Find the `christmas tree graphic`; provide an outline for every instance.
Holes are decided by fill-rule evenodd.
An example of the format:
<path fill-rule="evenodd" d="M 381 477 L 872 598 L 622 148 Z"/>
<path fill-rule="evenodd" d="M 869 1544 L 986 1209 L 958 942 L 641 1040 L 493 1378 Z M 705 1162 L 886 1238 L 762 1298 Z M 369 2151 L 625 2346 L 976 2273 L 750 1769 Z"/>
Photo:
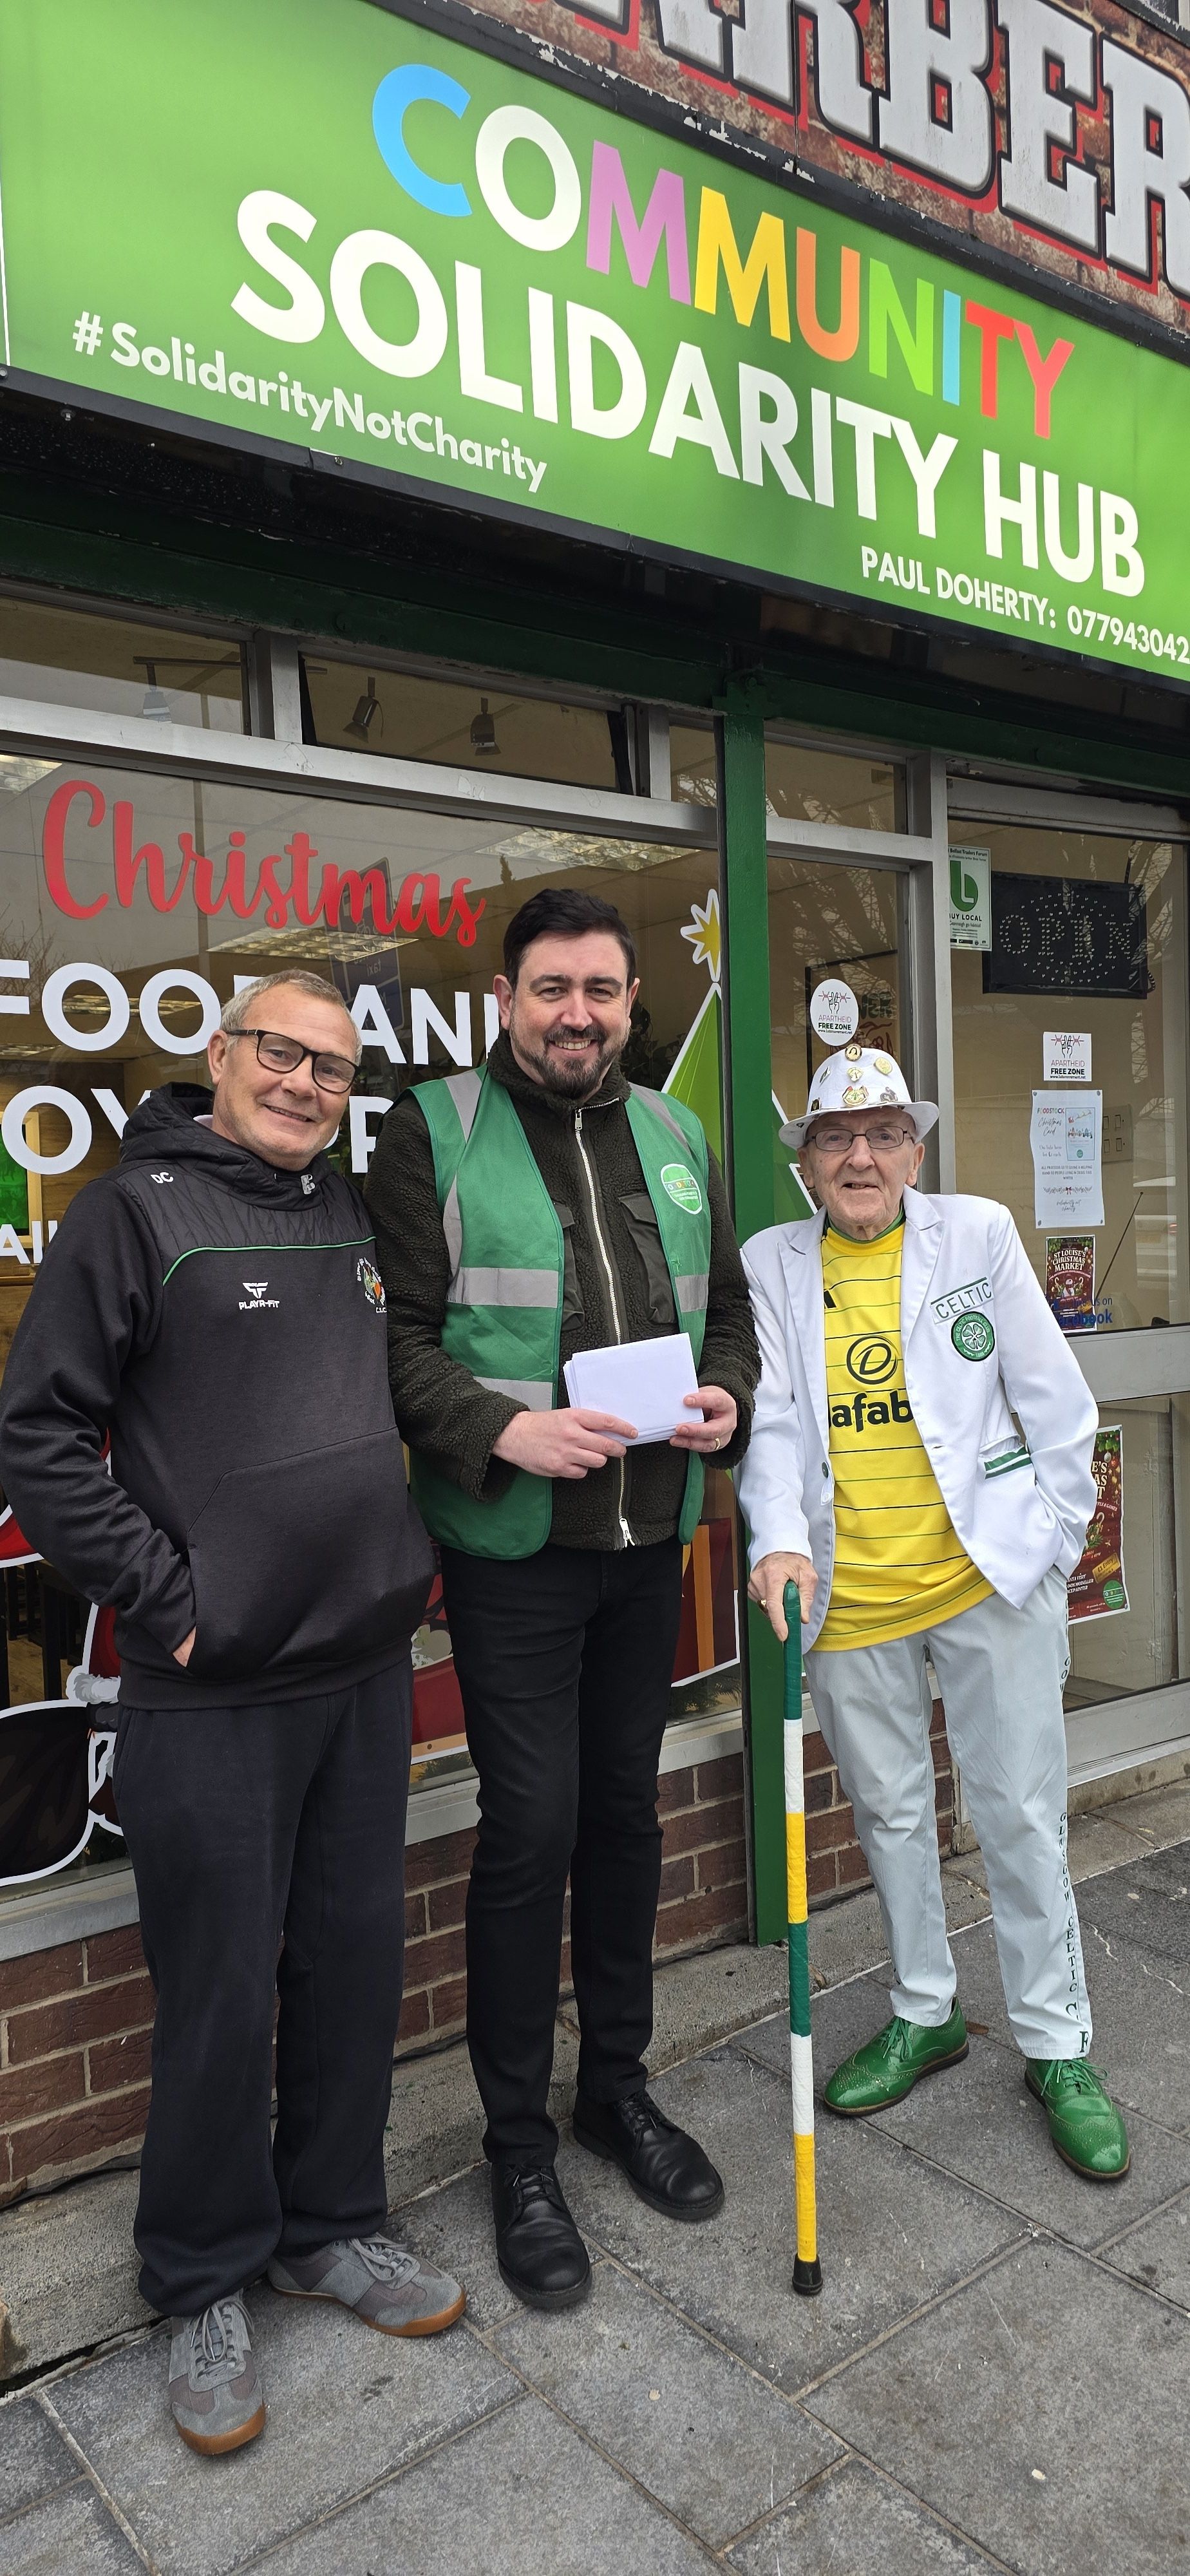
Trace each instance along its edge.
<path fill-rule="evenodd" d="M 721 987 L 721 926 L 718 892 L 710 888 L 704 906 L 694 903 L 690 922 L 682 927 L 681 936 L 692 944 L 695 963 L 706 963 L 711 983 L 664 1084 L 664 1091 L 691 1108 L 698 1117 L 721 1166 L 724 1159 L 723 1058 L 723 1011 Z M 774 1093 L 771 1106 L 775 1221 L 784 1223 L 813 1214 L 813 1206 L 801 1184 L 787 1148 L 781 1143 L 779 1131 L 787 1115 Z"/>

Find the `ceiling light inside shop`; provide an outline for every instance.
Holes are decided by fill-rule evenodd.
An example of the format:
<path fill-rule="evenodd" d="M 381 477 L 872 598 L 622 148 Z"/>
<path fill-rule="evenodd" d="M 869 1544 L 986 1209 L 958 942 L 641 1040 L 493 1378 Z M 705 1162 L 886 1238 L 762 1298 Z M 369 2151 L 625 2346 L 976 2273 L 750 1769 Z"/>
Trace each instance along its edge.
<path fill-rule="evenodd" d="M 353 716 L 345 728 L 346 733 L 367 744 L 372 726 L 379 718 L 380 732 L 384 731 L 384 719 L 383 710 L 375 692 L 375 677 L 368 677 L 366 691 L 357 701 Z"/>
<path fill-rule="evenodd" d="M 498 757 L 499 753 L 494 721 L 489 712 L 487 697 L 481 697 L 479 712 L 473 717 L 470 728 L 470 741 L 473 750 L 478 757 Z"/>
<path fill-rule="evenodd" d="M 147 683 L 142 704 L 142 716 L 150 719 L 169 720 L 171 711 L 166 693 L 157 683 L 156 662 L 148 657 L 135 656 L 134 660 L 139 661 L 146 671 Z"/>

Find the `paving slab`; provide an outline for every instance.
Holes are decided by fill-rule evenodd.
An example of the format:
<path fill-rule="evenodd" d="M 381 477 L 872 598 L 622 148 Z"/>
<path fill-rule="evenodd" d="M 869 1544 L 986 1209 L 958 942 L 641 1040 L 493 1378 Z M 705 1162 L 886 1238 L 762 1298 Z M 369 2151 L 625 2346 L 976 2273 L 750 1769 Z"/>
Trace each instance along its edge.
<path fill-rule="evenodd" d="M 1070 2570 L 1110 2564 L 1113 2576 L 1167 2576 L 1190 2563 L 1190 2449 L 1186 2437 L 1186 2393 L 1190 2364 L 1190 2319 L 1065 2247 L 1040 2240 L 1020 2249 L 812 2394 L 808 2408 L 926 2503 L 1025 2576 L 1070 2576 Z"/>
<path fill-rule="evenodd" d="M 1094 1808 L 1070 1814 L 1068 1821 L 1068 1862 L 1072 1881 L 1077 1885 L 1093 1877 L 1149 1855 L 1153 1847 L 1150 1837 L 1136 1828 L 1129 1818 L 1124 1803 L 1111 1808 Z"/>
<path fill-rule="evenodd" d="M 823 2087 L 837 2063 L 873 2036 L 889 2019 L 891 2009 L 885 1971 L 876 1970 L 841 1986 L 814 1996 L 811 2003 L 811 2024 L 816 2094 L 820 2100 Z M 733 2044 L 742 2052 L 760 2062 L 788 2087 L 790 2079 L 790 2046 L 787 2011 L 740 2034 Z"/>
<path fill-rule="evenodd" d="M 143 2563 L 89 2483 L 80 2479 L 75 2485 L 0 2524 L 0 2576 L 85 2576 L 143 2576 Z"/>
<path fill-rule="evenodd" d="M 967 2060 L 920 2083 L 905 2100 L 880 2116 L 881 2129 L 907 2146 L 1077 2246 L 1095 2247 L 1190 2184 L 1190 2135 L 1176 2136 L 1130 2111 L 1131 2168 L 1120 2183 L 1092 2184 L 1075 2175 L 1054 2152 L 1042 2108 L 1026 2089 L 1019 2051 L 973 2036 Z"/>
<path fill-rule="evenodd" d="M 1079 1906 L 1093 2023 L 1092 2057 L 1123 2104 L 1177 2132 L 1190 2127 L 1190 1990 L 1190 1978 L 1170 1979 L 1165 1962 L 1150 1960 L 1121 1934 L 1100 1932 L 1085 1890 Z M 985 2022 L 992 2037 L 1012 2047 L 990 1923 L 959 1935 L 955 1947 L 960 1999 L 969 2018 Z"/>
<path fill-rule="evenodd" d="M 805 2495 L 728 2553 L 727 2564 L 745 2576 L 980 2576 L 992 2563 L 981 2550 L 953 2534 L 889 2481 L 853 2459 L 822 2477 Z"/>
<path fill-rule="evenodd" d="M 79 2477 L 78 2465 L 32 2395 L 0 2403 L 0 2513 L 8 2515 Z"/>
<path fill-rule="evenodd" d="M 651 2071 L 659 2071 L 689 2056 L 787 2003 L 787 1966 L 785 1942 L 757 1947 L 741 1944 L 658 1966 L 654 1976 L 654 2030 L 646 2061 Z M 564 2011 L 577 2028 L 576 2009 L 571 2002 Z"/>
<path fill-rule="evenodd" d="M 1166 1968 L 1190 1997 L 1190 1961 L 1190 1846 L 1182 1844 L 1160 1855 L 1153 1855 L 1128 1868 L 1117 1871 L 1088 1891 L 1083 1903 L 1088 1916 L 1101 1931 L 1118 1933 Z"/>
<path fill-rule="evenodd" d="M 131 2236 L 140 2179 L 135 2172 L 119 2172 L 79 2182 L 54 2192 L 29 2198 L 0 2216 L 0 2278 L 9 2315 L 12 2346 L 8 2369 L 14 2373 L 51 2364 L 67 2353 L 86 2350 L 105 2340 L 151 2322 L 153 2312 L 142 2302 L 137 2285 L 139 2262 Z"/>
<path fill-rule="evenodd" d="M 438 2337 L 407 2341 L 378 2334 L 330 2303 L 297 2304 L 261 2288 L 247 2297 L 270 2416 L 264 2436 L 243 2452 L 215 2461 L 198 2457 L 181 2444 L 165 2404 L 168 2350 L 165 2332 L 55 2382 L 52 2399 L 58 2413 L 158 2567 L 192 2576 L 225 2576 L 249 2556 L 338 2504 L 507 2399 L 517 2383 L 463 2324 Z"/>
<path fill-rule="evenodd" d="M 1101 2250 L 1101 2260 L 1190 2312 L 1190 2195 L 1141 2223 Z"/>
<path fill-rule="evenodd" d="M 1163 1849 L 1179 1842 L 1190 1840 L 1190 1775 L 1117 1801 L 1111 1812 L 1146 1839 L 1152 1848 Z"/>
<path fill-rule="evenodd" d="M 829 1905 L 814 1909 L 809 1915 L 808 1938 L 812 1983 L 829 1987 L 866 1970 L 888 1954 L 884 1930 L 875 1890 L 869 1887 Z M 781 1990 L 781 2002 L 787 2009 L 787 1982 Z"/>
<path fill-rule="evenodd" d="M 788 2087 L 735 2047 L 724 2047 L 659 2080 L 653 2091 L 668 2115 L 699 2137 L 725 2177 L 728 2204 L 720 2217 L 699 2226 L 678 2226 L 638 2202 L 619 2172 L 572 2145 L 563 2147 L 559 2167 L 564 2189 L 584 2232 L 681 2307 L 693 2320 L 782 2389 L 792 2392 L 898 2321 L 1021 2234 L 1022 2222 L 907 2154 L 866 2123 L 823 2122 L 818 2129 L 821 2256 L 829 2293 L 812 2302 L 795 2297 L 791 2287 L 794 2222 Z"/>
<path fill-rule="evenodd" d="M 491 2204 L 490 2168 L 485 2163 L 391 2212 L 388 2226 L 397 2240 L 461 2281 L 466 2291 L 470 2320 L 485 2331 L 516 2311 L 518 2303 L 501 2278 L 496 2261 Z"/>
<path fill-rule="evenodd" d="M 837 2455 L 837 2445 L 803 2412 L 690 2327 L 673 2309 L 604 2260 L 597 2268 L 592 2299 L 585 2308 L 552 2318 L 521 2312 L 496 2337 L 497 2347 L 546 2396 L 682 2521 L 717 2548 L 774 2504 L 785 2500 Z"/>
<path fill-rule="evenodd" d="M 694 2537 L 683 2532 L 538 2400 L 526 2396 L 317 2530 L 304 2533 L 261 2564 L 286 2576 L 704 2576 L 715 2563 Z"/>

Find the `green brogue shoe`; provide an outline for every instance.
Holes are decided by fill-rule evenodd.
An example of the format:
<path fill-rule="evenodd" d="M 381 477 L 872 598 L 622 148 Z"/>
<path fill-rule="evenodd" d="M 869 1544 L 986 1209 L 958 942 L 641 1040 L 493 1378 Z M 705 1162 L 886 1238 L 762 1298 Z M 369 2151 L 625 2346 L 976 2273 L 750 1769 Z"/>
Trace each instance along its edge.
<path fill-rule="evenodd" d="M 905 2097 L 922 2076 L 963 2060 L 968 2054 L 967 2027 L 957 2002 L 948 2020 L 940 2027 L 924 2027 L 896 2017 L 835 2070 L 825 2088 L 824 2101 L 829 2110 L 843 2116 L 860 2116 L 884 2109 Z"/>
<path fill-rule="evenodd" d="M 1085 2058 L 1026 2062 L 1026 2085 L 1045 2110 L 1052 2142 L 1063 2160 L 1082 2176 L 1095 2181 L 1120 2181 L 1130 2166 L 1130 2147 L 1124 2119 L 1109 2095 L 1101 2073 Z"/>

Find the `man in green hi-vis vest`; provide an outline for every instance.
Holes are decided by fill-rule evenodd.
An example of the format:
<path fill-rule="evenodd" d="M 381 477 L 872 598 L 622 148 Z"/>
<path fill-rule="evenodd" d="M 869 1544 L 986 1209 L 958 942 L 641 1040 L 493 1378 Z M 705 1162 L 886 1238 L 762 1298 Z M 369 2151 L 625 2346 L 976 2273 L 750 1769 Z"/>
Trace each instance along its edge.
<path fill-rule="evenodd" d="M 581 2030 L 575 2138 L 619 2166 L 642 2199 L 681 2220 L 712 2217 L 724 2186 L 704 2152 L 650 2102 L 643 2059 L 652 2029 L 651 1952 L 662 1860 L 655 1791 L 679 1628 L 683 1545 L 700 1518 L 705 1456 L 730 1466 L 745 1449 L 760 1361 L 722 1179 L 697 1118 L 681 1103 L 629 1084 L 619 1069 L 637 988 L 635 943 L 620 915 L 600 898 L 562 886 L 532 895 L 508 926 L 496 989 L 502 1027 L 485 1067 L 408 1091 L 380 1130 L 367 1192 L 388 1299 L 390 1375 L 397 1421 L 411 1448 L 414 1493 L 441 1551 L 446 1609 L 479 1787 L 480 1824 L 467 1908 L 468 2041 L 485 2113 L 499 2265 L 506 2284 L 531 2306 L 567 2307 L 588 2292 L 589 2260 L 554 2174 L 557 2134 L 548 2107 L 567 1877 L 570 1881 L 573 1973 Z M 700 1390 L 673 1438 L 627 1449 L 633 1423 L 566 1404 L 562 1368 L 579 1352 L 688 1332 Z"/>

